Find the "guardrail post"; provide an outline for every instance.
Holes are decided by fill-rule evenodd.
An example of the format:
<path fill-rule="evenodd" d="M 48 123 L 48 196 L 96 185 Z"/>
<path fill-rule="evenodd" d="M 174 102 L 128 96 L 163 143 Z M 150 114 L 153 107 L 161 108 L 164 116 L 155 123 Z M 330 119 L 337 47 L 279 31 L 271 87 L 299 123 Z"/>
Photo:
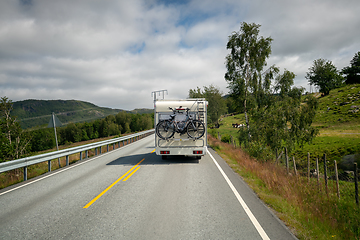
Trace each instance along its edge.
<path fill-rule="evenodd" d="M 107 144 L 107 152 L 109 152 L 109 144 Z"/>
<path fill-rule="evenodd" d="M 23 169 L 24 173 L 24 181 L 27 181 L 27 169 L 26 165 Z"/>
<path fill-rule="evenodd" d="M 120 140 L 118 143 L 118 148 L 120 148 Z"/>
<path fill-rule="evenodd" d="M 88 150 L 86 150 L 85 153 L 85 157 L 87 160 L 88 156 Z"/>
<path fill-rule="evenodd" d="M 83 152 L 80 152 L 80 160 L 82 160 L 82 158 Z"/>
<path fill-rule="evenodd" d="M 102 153 L 102 147 L 100 145 L 99 150 L 99 155 L 103 154 Z"/>
<path fill-rule="evenodd" d="M 115 143 L 113 143 L 113 150 L 115 150 Z"/>
<path fill-rule="evenodd" d="M 98 154 L 97 147 L 95 149 L 95 156 Z"/>
<path fill-rule="evenodd" d="M 66 158 L 66 166 L 69 166 L 69 155 L 67 155 Z"/>
<path fill-rule="evenodd" d="M 48 172 L 51 172 L 51 160 L 49 160 L 48 163 Z"/>

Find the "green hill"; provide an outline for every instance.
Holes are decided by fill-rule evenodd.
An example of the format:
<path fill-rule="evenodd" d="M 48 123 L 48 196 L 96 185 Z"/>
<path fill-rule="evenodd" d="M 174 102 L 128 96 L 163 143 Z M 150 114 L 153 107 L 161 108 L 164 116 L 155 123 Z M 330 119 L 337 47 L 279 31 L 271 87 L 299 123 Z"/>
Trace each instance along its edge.
<path fill-rule="evenodd" d="M 139 109 L 135 109 L 129 112 L 136 114 L 143 114 L 150 113 L 154 113 L 154 109 L 150 109 L 143 108 Z"/>
<path fill-rule="evenodd" d="M 80 122 L 89 121 L 105 117 L 109 115 L 116 114 L 123 110 L 119 109 L 115 109 L 100 107 L 88 102 L 73 100 L 25 100 L 23 101 L 13 102 L 13 109 L 11 113 L 12 116 L 17 116 L 18 121 L 20 121 L 21 127 L 24 129 L 40 126 L 48 124 L 51 118 L 53 111 L 55 114 L 64 125 L 70 122 Z"/>
<path fill-rule="evenodd" d="M 355 122 L 360 124 L 360 84 L 354 84 L 352 85 L 348 85 L 344 87 L 332 90 L 331 90 L 329 95 L 323 97 L 319 97 L 319 108 L 316 115 L 314 121 L 317 125 L 321 125 L 327 127 L 332 126 L 338 124 Z"/>

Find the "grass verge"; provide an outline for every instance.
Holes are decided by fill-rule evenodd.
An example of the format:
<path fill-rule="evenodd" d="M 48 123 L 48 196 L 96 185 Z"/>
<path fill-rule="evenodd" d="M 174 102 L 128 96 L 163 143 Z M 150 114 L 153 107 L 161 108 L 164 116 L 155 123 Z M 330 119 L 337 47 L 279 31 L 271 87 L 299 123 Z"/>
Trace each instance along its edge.
<path fill-rule="evenodd" d="M 342 197 L 338 199 L 335 191 L 334 184 L 330 184 L 327 191 L 313 179 L 309 181 L 304 177 L 286 174 L 284 167 L 276 165 L 272 162 L 261 162 L 249 157 L 244 151 L 229 144 L 224 143 L 209 135 L 209 145 L 218 152 L 229 165 L 241 176 L 266 204 L 276 211 L 278 216 L 293 232 L 299 239 L 360 239 L 360 221 L 359 217 L 360 211 L 350 193 L 342 192 Z M 350 184 L 345 181 L 340 184 Z"/>
<path fill-rule="evenodd" d="M 17 183 L 23 181 L 23 169 L 17 169 L 10 171 L 0 173 L 0 189 L 2 189 Z M 28 167 L 28 179 L 36 177 L 48 172 L 48 162 L 43 162 L 41 163 L 35 164 Z M 70 148 L 95 142 L 102 141 L 114 138 L 114 136 L 111 137 L 103 138 L 86 141 L 80 142 L 75 143 L 67 145 L 59 146 L 59 150 L 60 149 Z M 80 153 L 72 155 L 69 156 L 69 164 L 72 164 L 80 160 Z M 51 161 L 51 170 L 53 171 L 59 168 L 58 161 L 59 160 L 55 159 Z M 66 158 L 63 156 L 60 160 L 60 164 L 63 168 L 66 164 Z M 88 151 L 88 157 L 95 156 L 95 150 L 93 149 Z M 37 153 L 39 154 L 45 153 L 47 152 L 56 151 L 56 149 L 51 149 L 53 150 L 49 150 L 42 152 Z M 109 147 L 109 151 L 113 150 L 113 146 L 112 143 Z M 104 146 L 102 149 L 102 153 L 106 152 L 107 150 Z M 124 146 L 122 142 L 120 146 Z M 117 149 L 117 143 L 115 147 Z"/>

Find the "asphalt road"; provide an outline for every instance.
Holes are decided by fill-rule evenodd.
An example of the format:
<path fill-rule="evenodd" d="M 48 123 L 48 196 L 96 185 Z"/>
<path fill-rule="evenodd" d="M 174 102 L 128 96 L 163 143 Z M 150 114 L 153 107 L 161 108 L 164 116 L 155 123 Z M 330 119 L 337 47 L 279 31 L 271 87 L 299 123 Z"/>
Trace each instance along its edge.
<path fill-rule="evenodd" d="M 257 197 L 253 192 L 226 164 L 213 150 L 209 149 L 209 153 L 200 160 L 190 158 L 176 157 L 163 160 L 154 153 L 154 137 L 153 135 L 121 148 L 98 156 L 33 180 L 0 191 L 0 239 L 7 239 L 277 239 L 296 239 L 283 224 Z"/>

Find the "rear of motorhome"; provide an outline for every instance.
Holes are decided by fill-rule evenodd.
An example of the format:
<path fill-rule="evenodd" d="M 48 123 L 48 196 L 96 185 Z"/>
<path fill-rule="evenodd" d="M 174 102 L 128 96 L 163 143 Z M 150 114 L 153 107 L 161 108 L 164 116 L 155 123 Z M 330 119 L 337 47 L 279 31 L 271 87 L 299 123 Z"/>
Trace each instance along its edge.
<path fill-rule="evenodd" d="M 207 148 L 207 101 L 202 98 L 200 99 L 170 100 L 156 100 L 154 104 L 155 110 L 154 121 L 156 126 L 159 121 L 163 120 L 170 119 L 173 112 L 170 108 L 175 109 L 189 109 L 189 115 L 193 118 L 191 119 L 202 121 L 205 127 L 205 132 L 203 136 L 199 138 L 195 139 L 190 137 L 185 133 L 181 134 L 176 132 L 172 137 L 168 139 L 164 139 L 160 138 L 156 133 L 155 136 L 155 146 L 157 155 L 162 155 L 164 160 L 167 156 L 177 155 L 192 156 L 199 158 L 206 154 Z M 185 111 L 178 111 L 175 117 L 175 121 L 178 122 L 184 121 L 186 117 L 185 115 Z"/>

